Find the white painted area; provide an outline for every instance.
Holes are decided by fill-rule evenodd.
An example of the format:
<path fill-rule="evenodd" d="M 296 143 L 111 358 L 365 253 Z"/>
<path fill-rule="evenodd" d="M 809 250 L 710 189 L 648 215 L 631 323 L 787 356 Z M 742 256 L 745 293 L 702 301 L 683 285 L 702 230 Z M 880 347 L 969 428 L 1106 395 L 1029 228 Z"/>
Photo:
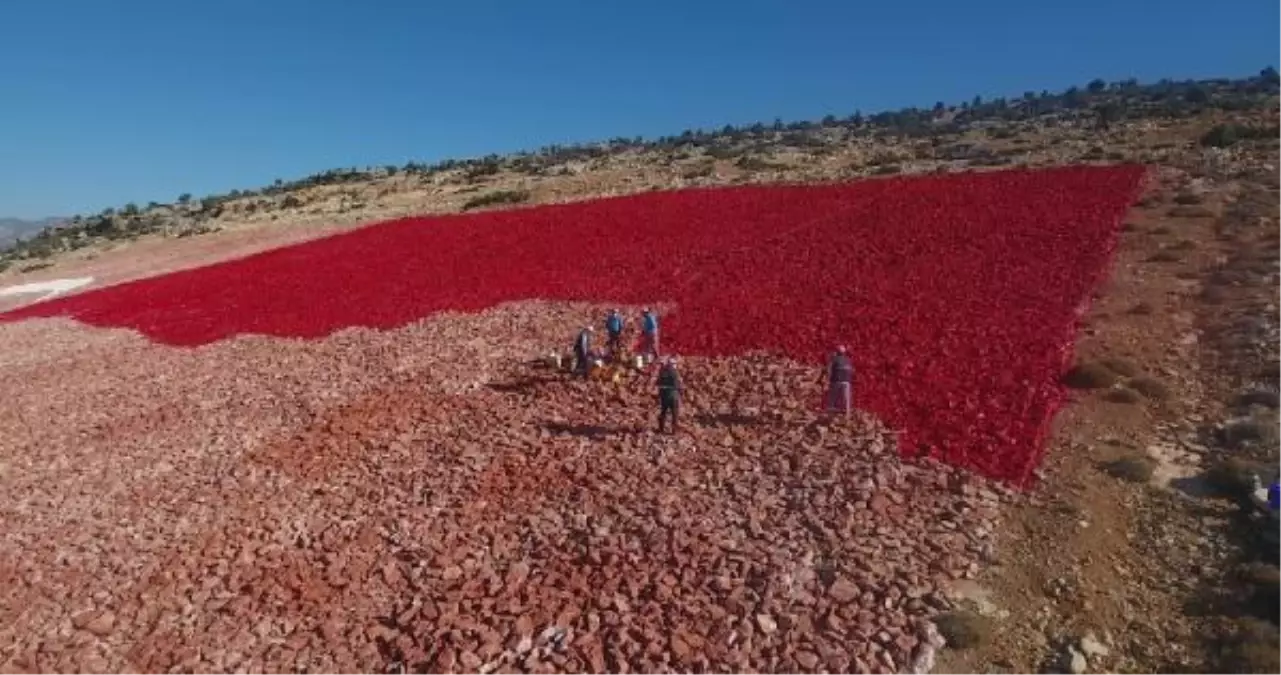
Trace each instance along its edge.
<path fill-rule="evenodd" d="M 90 284 L 94 281 L 94 277 L 82 277 L 80 278 L 69 278 L 15 285 L 0 289 L 0 297 L 7 296 L 34 294 L 43 294 L 37 301 L 44 300 Z"/>

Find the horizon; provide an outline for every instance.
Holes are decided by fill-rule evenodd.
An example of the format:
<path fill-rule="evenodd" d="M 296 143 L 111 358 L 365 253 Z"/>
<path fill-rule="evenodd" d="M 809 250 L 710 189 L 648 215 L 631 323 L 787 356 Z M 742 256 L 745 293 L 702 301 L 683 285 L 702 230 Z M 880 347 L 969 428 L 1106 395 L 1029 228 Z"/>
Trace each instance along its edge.
<path fill-rule="evenodd" d="M 179 4 L 140 0 L 110 5 L 84 0 L 48 0 L 7 5 L 18 31 L 0 45 L 0 78 L 11 98 L 0 116 L 0 216 L 30 220 L 88 214 L 129 203 L 171 202 L 184 192 L 198 196 L 254 188 L 331 169 L 469 158 L 620 137 L 677 135 L 683 130 L 820 118 L 1000 97 L 1080 86 L 1094 79 L 1152 81 L 1246 77 L 1277 63 L 1279 6 L 1257 6 L 1259 20 L 1235 21 L 1230 36 L 1205 29 L 1204 4 L 1177 0 L 1153 12 L 1146 1 L 1076 3 L 1068 12 L 1004 0 L 971 6 L 859 7 L 833 0 L 707 3 L 685 8 L 668 1 L 646 4 L 645 12 L 568 0 L 528 5 L 479 0 L 461 8 L 394 0 L 357 5 L 332 0 Z"/>

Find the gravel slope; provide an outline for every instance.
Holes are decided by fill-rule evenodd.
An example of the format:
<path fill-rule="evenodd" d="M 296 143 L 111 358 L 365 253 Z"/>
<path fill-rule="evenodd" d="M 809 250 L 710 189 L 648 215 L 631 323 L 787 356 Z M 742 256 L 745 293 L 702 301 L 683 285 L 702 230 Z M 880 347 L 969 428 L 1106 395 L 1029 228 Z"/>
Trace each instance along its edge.
<path fill-rule="evenodd" d="M 865 416 L 827 426 L 812 419 L 813 370 L 761 357 L 729 361 L 687 360 L 686 432 L 676 437 L 654 435 L 650 383 L 576 383 L 527 363 L 531 357 L 567 344 L 575 326 L 595 316 L 595 307 L 526 303 L 471 316 L 441 316 L 389 333 L 353 329 L 313 342 L 246 337 L 188 351 L 155 346 L 133 334 L 47 321 L 0 325 L 0 367 L 7 383 L 0 425 L 0 658 L 4 670 L 512 670 L 532 672 L 587 670 L 901 670 L 928 656 L 926 618 L 947 605 L 945 582 L 974 574 L 986 551 L 1004 490 L 935 464 L 903 464 L 893 453 L 893 438 Z"/>

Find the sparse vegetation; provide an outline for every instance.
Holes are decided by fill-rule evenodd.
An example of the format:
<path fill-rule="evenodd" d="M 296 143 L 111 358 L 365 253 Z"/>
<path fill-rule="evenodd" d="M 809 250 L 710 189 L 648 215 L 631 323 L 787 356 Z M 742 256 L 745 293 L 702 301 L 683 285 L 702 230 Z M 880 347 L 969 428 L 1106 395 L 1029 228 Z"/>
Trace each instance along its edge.
<path fill-rule="evenodd" d="M 1264 465 L 1233 457 L 1229 457 L 1212 465 L 1205 471 L 1203 476 L 1207 485 L 1223 498 L 1239 499 L 1248 495 L 1253 485 L 1253 477 L 1264 475 L 1267 469 Z"/>
<path fill-rule="evenodd" d="M 1100 389 L 1110 387 L 1118 381 L 1117 374 L 1105 365 L 1098 362 L 1082 362 L 1072 367 L 1062 378 L 1064 385 L 1074 389 Z"/>
<path fill-rule="evenodd" d="M 991 621 L 987 618 L 973 612 L 965 611 L 953 611 L 936 617 L 935 622 L 940 634 L 946 641 L 948 647 L 954 649 L 972 649 L 980 646 L 991 637 L 992 629 Z"/>
<path fill-rule="evenodd" d="M 1105 470 L 1114 477 L 1132 483 L 1145 483 L 1149 481 L 1154 473 L 1158 463 L 1153 458 L 1145 456 L 1133 456 L 1119 459 L 1109 463 L 1105 466 Z"/>
<path fill-rule="evenodd" d="M 461 207 L 463 211 L 493 206 L 525 203 L 530 197 L 530 193 L 522 190 L 501 190 L 480 195 L 469 200 Z"/>
<path fill-rule="evenodd" d="M 329 169 L 297 180 L 276 179 L 271 185 L 252 190 L 236 190 L 195 200 L 189 192 L 178 196 L 175 205 L 150 203 L 143 209 L 134 204 L 75 219 L 58 230 L 48 232 L 50 255 L 106 240 L 127 239 L 171 229 L 176 231 L 233 214 L 261 213 L 275 221 L 279 214 L 263 212 L 278 204 L 287 209 L 317 202 L 313 196 L 295 196 L 302 190 L 404 176 L 441 184 L 488 184 L 508 173 L 538 177 L 587 171 L 623 151 L 682 158 L 698 155 L 732 161 L 744 172 L 784 171 L 794 167 L 768 159 L 778 148 L 792 149 L 817 159 L 855 138 L 902 141 L 916 146 L 882 146 L 860 170 L 877 176 L 901 173 L 908 158 L 960 163 L 933 167 L 939 173 L 965 166 L 992 167 L 1016 163 L 1024 150 L 987 147 L 981 142 L 957 142 L 960 135 L 974 129 L 988 139 L 1025 148 L 1034 131 L 1093 118 L 1101 129 L 1142 119 L 1177 120 L 1213 110 L 1234 111 L 1261 110 L 1279 92 L 1274 69 L 1265 69 L 1253 77 L 1196 81 L 1106 82 L 1097 79 L 1082 87 L 1071 87 L 1061 92 L 1026 92 L 1016 99 L 975 97 L 959 104 L 937 103 L 930 107 L 824 117 L 821 121 L 783 121 L 695 130 L 650 139 L 617 137 L 604 142 L 548 146 L 532 152 L 425 163 L 412 161 L 399 168 L 391 165 Z M 1200 141 L 1204 147 L 1226 147 L 1245 141 L 1276 141 L 1276 125 L 1224 122 L 1209 130 Z M 1171 216 L 1191 218 L 1213 217 L 1213 211 L 1177 197 Z M 507 203 L 521 190 L 500 190 L 468 202 L 467 209 Z M 1128 156 L 1119 149 L 1097 143 L 1086 151 L 1085 158 L 1124 161 Z M 32 243 L 24 240 L 0 252 L 0 260 L 31 258 Z M 254 207 L 235 207 L 231 202 L 253 197 L 270 198 Z M 701 166 L 689 169 L 684 176 L 692 180 L 713 175 Z M 1052 134 L 1043 141 L 1050 148 L 1067 138 Z M 1165 142 L 1165 151 L 1181 147 Z"/>

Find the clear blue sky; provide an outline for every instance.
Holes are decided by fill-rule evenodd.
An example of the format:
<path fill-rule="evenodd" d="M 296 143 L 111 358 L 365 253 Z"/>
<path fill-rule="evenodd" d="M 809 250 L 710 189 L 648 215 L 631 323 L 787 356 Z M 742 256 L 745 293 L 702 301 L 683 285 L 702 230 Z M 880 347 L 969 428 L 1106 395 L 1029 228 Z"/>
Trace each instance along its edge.
<path fill-rule="evenodd" d="M 662 135 L 692 128 L 878 110 L 1061 88 L 1099 77 L 1109 80 L 1249 75 L 1278 61 L 1278 3 L 1274 0 L 1083 0 L 1053 3 L 1029 1 L 687 0 L 188 0 L 1 0 L 0 5 L 0 216 L 68 215 L 117 205 L 254 187 L 335 167 L 392 164 L 535 148 L 544 144 L 638 135 Z"/>

